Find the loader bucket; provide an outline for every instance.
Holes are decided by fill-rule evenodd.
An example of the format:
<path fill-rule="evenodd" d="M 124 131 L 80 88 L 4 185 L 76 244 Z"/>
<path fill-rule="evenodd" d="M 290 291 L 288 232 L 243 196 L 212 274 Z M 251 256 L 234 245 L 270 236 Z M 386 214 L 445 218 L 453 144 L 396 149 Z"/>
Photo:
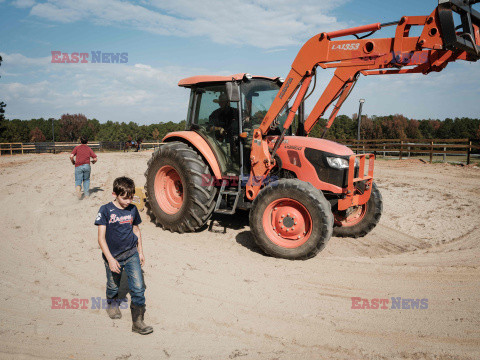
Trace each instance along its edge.
<path fill-rule="evenodd" d="M 456 51 L 464 51 L 468 53 L 471 61 L 476 61 L 480 59 L 480 13 L 472 8 L 472 5 L 480 1 L 480 0 L 439 0 L 438 12 L 442 34 L 444 39 L 444 45 L 447 50 Z M 454 19 L 455 13 L 459 15 L 462 23 L 456 25 Z"/>

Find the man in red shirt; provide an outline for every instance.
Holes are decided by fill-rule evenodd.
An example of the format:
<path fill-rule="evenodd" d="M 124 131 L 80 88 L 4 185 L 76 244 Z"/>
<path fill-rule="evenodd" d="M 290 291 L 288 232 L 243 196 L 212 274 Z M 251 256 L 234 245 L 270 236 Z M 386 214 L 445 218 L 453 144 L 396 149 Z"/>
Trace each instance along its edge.
<path fill-rule="evenodd" d="M 97 156 L 87 144 L 88 141 L 86 137 L 81 137 L 81 145 L 75 147 L 70 156 L 70 160 L 75 166 L 75 180 L 76 192 L 78 199 L 82 199 L 81 186 L 83 181 L 84 194 L 85 198 L 89 196 L 90 176 L 91 171 L 90 162 L 91 157 L 93 165 L 97 160 Z"/>

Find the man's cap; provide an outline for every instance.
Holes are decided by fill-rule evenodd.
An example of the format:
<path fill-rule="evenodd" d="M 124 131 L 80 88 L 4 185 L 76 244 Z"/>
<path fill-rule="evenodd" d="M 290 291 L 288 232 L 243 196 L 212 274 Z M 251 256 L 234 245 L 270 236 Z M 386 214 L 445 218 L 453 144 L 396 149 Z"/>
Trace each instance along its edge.
<path fill-rule="evenodd" d="M 219 99 L 214 99 L 213 102 L 215 103 L 228 102 L 228 98 L 226 94 L 225 93 L 221 93 L 218 98 Z"/>

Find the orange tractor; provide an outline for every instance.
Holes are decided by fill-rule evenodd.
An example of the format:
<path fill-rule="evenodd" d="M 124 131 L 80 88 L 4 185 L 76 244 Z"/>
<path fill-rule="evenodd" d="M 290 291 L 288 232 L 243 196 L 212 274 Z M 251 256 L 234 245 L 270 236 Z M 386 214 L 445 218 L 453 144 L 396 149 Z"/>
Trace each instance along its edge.
<path fill-rule="evenodd" d="M 346 146 L 320 138 L 308 137 L 309 132 L 330 106 L 335 103 L 323 134 L 330 128 L 340 108 L 351 92 L 359 76 L 439 72 L 455 60 L 476 61 L 480 58 L 480 14 L 471 7 L 480 0 L 440 0 L 437 8 L 428 16 L 406 16 L 397 21 L 383 24 L 379 23 L 316 35 L 306 42 L 299 52 L 286 79 L 240 74 L 229 76 L 196 76 L 181 80 L 178 85 L 191 90 L 186 130 L 167 134 L 149 161 L 146 176 L 147 207 L 156 223 L 173 232 L 192 232 L 202 228 L 213 213 L 234 214 L 238 208 L 249 210 L 250 227 L 257 244 L 269 255 L 290 259 L 305 259 L 313 256 L 323 249 L 331 236 L 363 237 L 377 225 L 382 213 L 382 197 L 373 180 L 374 154 L 355 154 Z M 336 68 L 334 75 L 308 117 L 304 117 L 304 102 L 316 85 L 310 86 L 319 68 Z M 396 26 L 395 38 L 369 38 L 373 33 L 388 26 Z M 411 26 L 423 26 L 420 37 L 409 37 Z M 354 39 L 332 40 L 354 35 Z"/>

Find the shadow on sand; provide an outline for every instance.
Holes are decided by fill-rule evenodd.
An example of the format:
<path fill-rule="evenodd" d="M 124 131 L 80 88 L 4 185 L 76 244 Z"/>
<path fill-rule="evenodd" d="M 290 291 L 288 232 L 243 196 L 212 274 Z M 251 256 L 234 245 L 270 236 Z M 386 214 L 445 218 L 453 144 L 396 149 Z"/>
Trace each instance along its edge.
<path fill-rule="evenodd" d="M 99 187 L 95 187 L 90 189 L 89 190 L 90 195 L 95 193 L 98 192 L 103 191 L 101 192 L 105 191 L 101 188 Z"/>
<path fill-rule="evenodd" d="M 261 255 L 268 256 L 259 248 L 255 242 L 249 227 L 249 211 L 237 210 L 237 212 L 233 215 L 214 214 L 208 224 L 208 231 L 218 233 L 227 234 L 227 229 L 236 230 L 241 230 L 246 229 L 236 235 L 235 239 L 238 244 L 243 246 L 251 251 Z"/>

